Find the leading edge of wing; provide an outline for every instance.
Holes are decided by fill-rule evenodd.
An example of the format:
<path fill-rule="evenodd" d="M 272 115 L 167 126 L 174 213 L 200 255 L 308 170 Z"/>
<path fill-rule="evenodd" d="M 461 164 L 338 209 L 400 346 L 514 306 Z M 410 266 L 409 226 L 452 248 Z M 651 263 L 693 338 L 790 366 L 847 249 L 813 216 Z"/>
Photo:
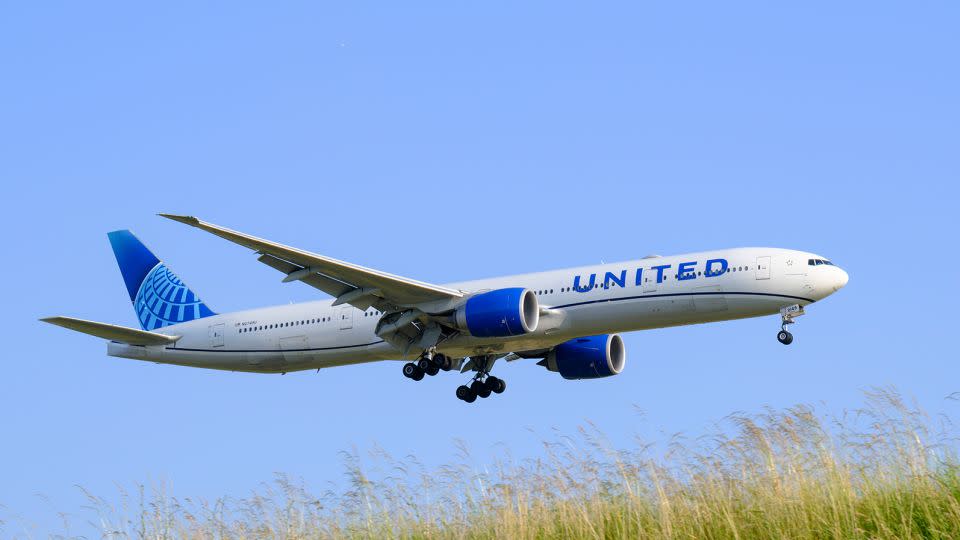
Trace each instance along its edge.
<path fill-rule="evenodd" d="M 436 299 L 445 298 L 462 298 L 464 294 L 457 290 L 403 277 L 339 260 L 281 244 L 236 231 L 200 220 L 196 217 L 161 213 L 160 216 L 204 230 L 210 233 L 255 251 L 272 255 L 299 264 L 304 267 L 360 287 L 375 287 L 381 289 L 386 297 L 392 296 L 390 289 L 396 288 L 401 290 L 426 294 Z"/>

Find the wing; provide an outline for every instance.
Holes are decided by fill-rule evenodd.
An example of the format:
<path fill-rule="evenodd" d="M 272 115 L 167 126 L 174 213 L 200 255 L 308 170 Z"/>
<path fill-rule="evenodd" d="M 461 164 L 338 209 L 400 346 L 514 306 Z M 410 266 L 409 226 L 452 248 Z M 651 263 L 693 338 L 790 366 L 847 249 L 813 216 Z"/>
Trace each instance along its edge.
<path fill-rule="evenodd" d="M 360 309 L 365 309 L 372 305 L 383 311 L 392 311 L 400 307 L 455 301 L 465 296 L 461 291 L 406 278 L 372 269 L 269 241 L 202 221 L 196 217 L 165 214 L 159 215 L 206 231 L 257 252 L 261 255 L 258 260 L 286 274 L 284 282 L 301 281 L 337 298 L 333 305 L 348 303 Z"/>
<path fill-rule="evenodd" d="M 39 320 L 75 331 L 113 341 L 135 345 L 162 345 L 176 342 L 180 337 L 129 328 L 121 326 L 68 317 L 50 317 Z"/>

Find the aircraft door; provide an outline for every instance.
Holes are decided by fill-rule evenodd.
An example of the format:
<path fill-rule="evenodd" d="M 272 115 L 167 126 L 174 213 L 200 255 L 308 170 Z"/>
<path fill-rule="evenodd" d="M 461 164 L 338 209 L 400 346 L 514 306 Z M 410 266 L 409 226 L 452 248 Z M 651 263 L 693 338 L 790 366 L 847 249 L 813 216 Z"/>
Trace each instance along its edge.
<path fill-rule="evenodd" d="M 223 347 L 224 345 L 225 324 L 218 324 L 209 326 L 208 333 L 210 339 L 210 343 L 211 347 Z"/>
<path fill-rule="evenodd" d="M 642 285 L 642 292 L 655 292 L 658 287 L 656 280 L 656 272 L 649 269 L 644 269 L 642 277 L 643 282 Z"/>
<path fill-rule="evenodd" d="M 286 337 L 279 340 L 280 347 L 286 365 L 296 364 L 299 359 L 304 359 L 308 357 L 310 353 L 309 348 L 309 344 L 306 336 L 300 336 Z"/>
<path fill-rule="evenodd" d="M 765 280 L 770 279 L 770 270 L 771 256 L 762 256 L 757 258 L 756 279 L 759 280 Z"/>
<path fill-rule="evenodd" d="M 352 329 L 354 307 L 344 306 L 340 311 L 340 329 L 343 330 Z"/>

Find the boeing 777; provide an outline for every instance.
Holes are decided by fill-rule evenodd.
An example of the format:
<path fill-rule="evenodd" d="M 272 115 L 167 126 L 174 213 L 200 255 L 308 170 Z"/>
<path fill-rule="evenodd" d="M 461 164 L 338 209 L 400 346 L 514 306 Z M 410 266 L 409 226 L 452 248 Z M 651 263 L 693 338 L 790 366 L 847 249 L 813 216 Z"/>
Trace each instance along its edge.
<path fill-rule="evenodd" d="M 779 314 L 782 322 L 777 340 L 788 346 L 794 338 L 787 328 L 811 304 L 829 296 L 847 284 L 848 274 L 823 256 L 802 251 L 774 248 L 737 248 L 669 256 L 650 255 L 633 261 L 438 285 L 386 273 L 241 233 L 187 216 L 159 215 L 203 230 L 257 252 L 258 260 L 284 274 L 283 282 L 299 281 L 333 297 L 324 300 L 220 314 L 213 311 L 128 230 L 109 232 L 108 236 L 140 325 L 138 329 L 66 317 L 50 317 L 42 321 L 109 340 L 107 354 L 112 356 L 202 368 L 263 373 L 280 373 L 386 360 L 403 360 L 402 373 L 415 382 L 443 371 L 471 372 L 470 381 L 456 388 L 456 397 L 468 403 L 506 390 L 505 381 L 490 374 L 497 360 L 539 359 L 538 364 L 570 380 L 602 378 L 622 373 L 627 353 L 618 333 Z"/>

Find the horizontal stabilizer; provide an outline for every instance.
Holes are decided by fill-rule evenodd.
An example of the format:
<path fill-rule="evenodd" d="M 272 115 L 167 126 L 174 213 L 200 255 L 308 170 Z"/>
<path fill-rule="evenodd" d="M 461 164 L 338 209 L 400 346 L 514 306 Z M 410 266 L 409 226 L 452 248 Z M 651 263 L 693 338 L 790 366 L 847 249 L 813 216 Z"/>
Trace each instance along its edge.
<path fill-rule="evenodd" d="M 113 341 L 134 345 L 161 345 L 175 343 L 181 336 L 173 336 L 115 325 L 67 317 L 59 316 L 39 319 L 43 322 L 59 326 L 75 331 Z"/>

